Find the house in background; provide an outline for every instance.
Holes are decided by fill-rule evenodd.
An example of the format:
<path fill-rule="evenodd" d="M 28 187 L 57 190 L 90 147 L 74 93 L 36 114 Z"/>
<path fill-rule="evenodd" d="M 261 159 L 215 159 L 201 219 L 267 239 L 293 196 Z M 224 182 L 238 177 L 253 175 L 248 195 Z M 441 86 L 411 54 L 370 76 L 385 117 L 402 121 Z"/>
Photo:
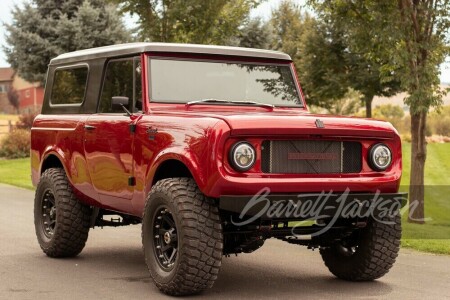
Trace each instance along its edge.
<path fill-rule="evenodd" d="M 24 113 L 39 110 L 43 103 L 44 89 L 39 83 L 31 83 L 26 81 L 16 74 L 14 72 L 12 68 L 0 68 L 0 113 L 16 113 L 14 107 L 10 104 L 7 96 L 7 92 L 10 88 L 14 88 L 17 92 L 19 97 L 19 112 Z"/>
<path fill-rule="evenodd" d="M 38 83 L 31 83 L 26 81 L 16 74 L 15 74 L 13 78 L 12 86 L 17 92 L 19 96 L 19 108 L 20 112 L 28 112 L 35 111 L 41 108 L 43 102 L 44 92 L 44 88 Z"/>
<path fill-rule="evenodd" d="M 0 113 L 4 113 L 11 114 L 16 112 L 15 109 L 9 102 L 7 94 L 8 91 L 11 87 L 14 75 L 14 73 L 13 69 L 9 68 L 0 68 Z"/>

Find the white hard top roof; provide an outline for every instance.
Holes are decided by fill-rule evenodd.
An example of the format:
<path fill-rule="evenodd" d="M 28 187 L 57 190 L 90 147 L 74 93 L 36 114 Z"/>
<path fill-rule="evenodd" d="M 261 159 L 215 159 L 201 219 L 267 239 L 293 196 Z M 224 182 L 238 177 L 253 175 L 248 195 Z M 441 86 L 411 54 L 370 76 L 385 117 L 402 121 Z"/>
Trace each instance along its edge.
<path fill-rule="evenodd" d="M 147 52 L 184 53 L 205 54 L 221 55 L 238 56 L 264 58 L 283 60 L 291 61 L 291 57 L 284 53 L 276 51 L 257 49 L 236 47 L 189 44 L 163 43 L 128 43 L 81 50 L 62 54 L 51 60 L 51 64 L 55 64 L 75 62 L 82 60 L 87 60 L 99 58 L 106 58 L 118 56 L 123 56 L 137 54 Z"/>

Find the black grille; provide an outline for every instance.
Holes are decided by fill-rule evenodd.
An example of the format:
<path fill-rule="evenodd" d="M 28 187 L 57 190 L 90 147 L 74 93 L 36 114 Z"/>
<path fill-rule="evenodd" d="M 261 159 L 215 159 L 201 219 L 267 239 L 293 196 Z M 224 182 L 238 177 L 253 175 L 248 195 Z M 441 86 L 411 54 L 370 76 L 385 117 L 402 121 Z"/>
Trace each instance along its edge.
<path fill-rule="evenodd" d="M 335 173 L 356 173 L 360 172 L 362 167 L 361 146 L 360 142 L 332 141 L 269 141 L 267 140 L 262 143 L 262 151 L 261 155 L 262 169 L 264 173 L 312 174 Z"/>

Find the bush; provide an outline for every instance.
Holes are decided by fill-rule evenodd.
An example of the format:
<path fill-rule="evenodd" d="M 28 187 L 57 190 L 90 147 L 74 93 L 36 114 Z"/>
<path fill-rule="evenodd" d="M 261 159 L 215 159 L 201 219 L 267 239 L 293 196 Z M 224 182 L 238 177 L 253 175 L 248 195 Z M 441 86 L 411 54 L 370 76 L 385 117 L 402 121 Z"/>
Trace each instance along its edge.
<path fill-rule="evenodd" d="M 405 133 L 409 132 L 409 126 L 410 118 L 405 124 L 405 115 L 403 110 L 400 106 L 389 104 L 377 106 L 373 109 L 373 118 L 378 119 L 384 120 L 389 122 L 401 133 Z"/>
<path fill-rule="evenodd" d="M 38 111 L 32 111 L 30 112 L 24 113 L 19 116 L 19 119 L 16 125 L 17 125 L 17 128 L 22 129 L 26 129 L 30 130 L 32 128 L 33 122 L 35 118 L 39 113 Z"/>
<path fill-rule="evenodd" d="M 434 123 L 434 132 L 439 135 L 446 136 L 450 136 L 450 117 L 448 116 L 442 117 L 441 115 L 441 118 L 436 119 L 436 120 Z"/>
<path fill-rule="evenodd" d="M 21 129 L 17 129 L 7 135 L 2 141 L 0 149 L 0 157 L 3 157 L 11 159 L 18 158 L 24 158 L 30 156 L 30 142 L 31 136 L 28 130 Z"/>
<path fill-rule="evenodd" d="M 404 142 L 411 143 L 411 134 L 407 133 L 408 134 L 402 134 L 401 136 L 401 140 Z"/>
<path fill-rule="evenodd" d="M 440 109 L 440 112 L 434 111 L 430 113 L 427 121 L 432 133 L 438 135 L 446 136 L 450 136 L 450 106 L 445 106 Z"/>

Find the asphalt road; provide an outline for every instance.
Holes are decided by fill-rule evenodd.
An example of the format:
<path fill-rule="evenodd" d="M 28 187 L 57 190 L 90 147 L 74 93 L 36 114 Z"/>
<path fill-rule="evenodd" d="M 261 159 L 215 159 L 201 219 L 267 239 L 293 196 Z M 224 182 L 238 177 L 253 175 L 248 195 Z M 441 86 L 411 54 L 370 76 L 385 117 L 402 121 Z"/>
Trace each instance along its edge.
<path fill-rule="evenodd" d="M 33 221 L 33 192 L 0 184 L 0 299 L 157 299 L 170 298 L 161 294 L 151 282 L 144 262 L 140 238 L 140 226 L 134 226 L 91 230 L 87 245 L 79 257 L 68 259 L 50 259 L 41 252 L 35 237 Z M 450 257 L 425 254 L 407 250 L 402 250 L 396 264 L 389 274 L 377 281 L 366 283 L 354 283 L 342 281 L 335 278 L 327 271 L 317 251 L 313 252 L 303 247 L 292 245 L 276 240 L 269 240 L 264 247 L 252 254 L 244 254 L 237 257 L 224 258 L 219 278 L 213 288 L 198 296 L 190 298 L 239 299 L 243 298 L 254 299 L 342 299 L 450 299 Z"/>

